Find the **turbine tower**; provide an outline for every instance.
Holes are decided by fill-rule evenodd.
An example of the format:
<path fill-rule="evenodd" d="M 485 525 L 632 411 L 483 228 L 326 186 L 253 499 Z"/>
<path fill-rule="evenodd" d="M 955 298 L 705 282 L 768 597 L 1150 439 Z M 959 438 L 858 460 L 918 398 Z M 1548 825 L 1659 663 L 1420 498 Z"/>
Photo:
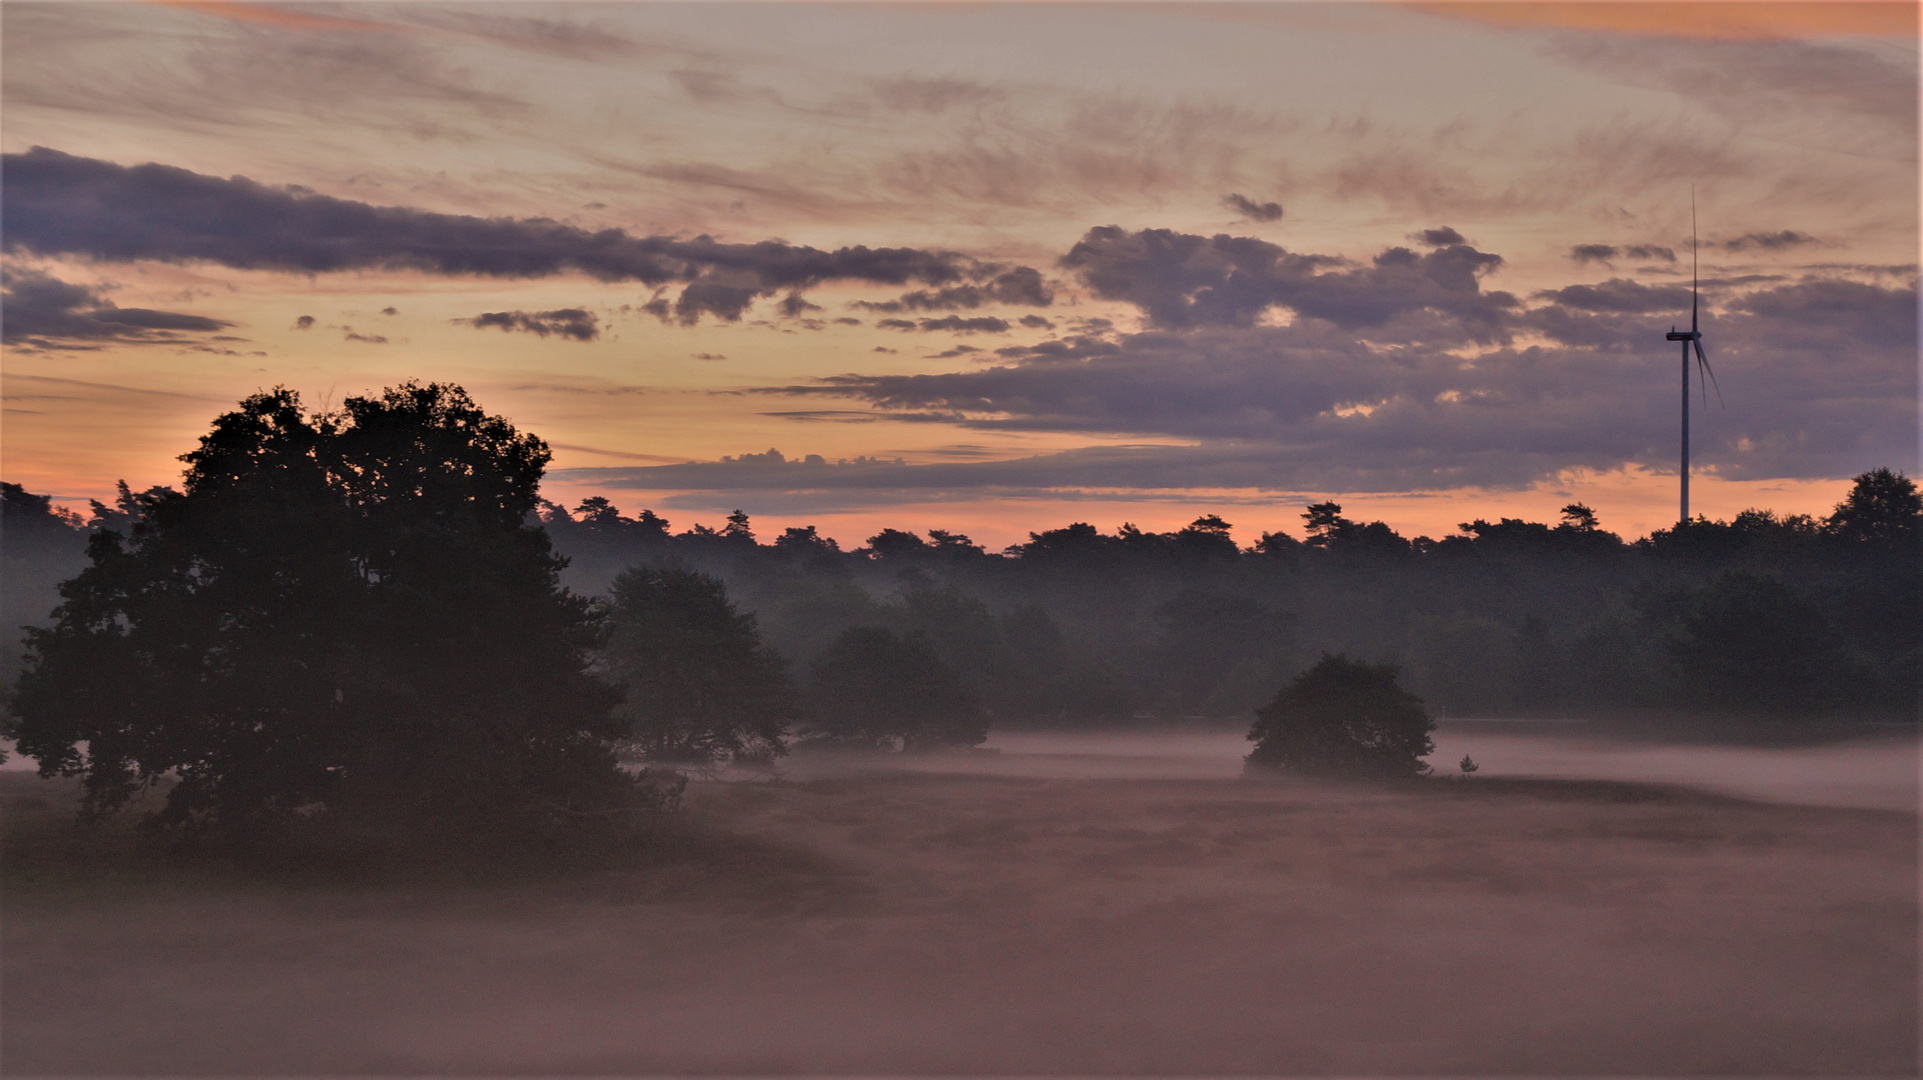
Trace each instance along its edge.
<path fill-rule="evenodd" d="M 1690 459 L 1689 452 L 1690 414 L 1688 387 L 1691 347 L 1695 350 L 1700 383 L 1707 375 L 1707 383 L 1702 387 L 1706 408 L 1708 385 L 1715 383 L 1715 376 L 1707 360 L 1698 321 L 1698 281 L 1696 215 L 1694 195 L 1692 190 L 1692 284 L 1691 329 L 1686 332 L 1676 330 L 1673 324 L 1665 340 L 1681 342 L 1681 443 L 1680 466 L 1680 524 L 1686 525 L 1690 521 L 1689 500 Z M 1717 395 L 1720 404 L 1720 389 L 1717 385 Z"/>

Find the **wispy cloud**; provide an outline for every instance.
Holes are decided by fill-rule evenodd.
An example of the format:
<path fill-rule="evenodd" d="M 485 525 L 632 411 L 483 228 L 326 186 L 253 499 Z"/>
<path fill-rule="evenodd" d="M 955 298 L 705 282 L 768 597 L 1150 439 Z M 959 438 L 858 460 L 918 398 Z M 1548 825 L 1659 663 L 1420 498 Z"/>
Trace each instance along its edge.
<path fill-rule="evenodd" d="M 1542 46 L 1548 56 L 1626 84 L 1667 89 L 1720 114 L 1748 122 L 1773 123 L 1819 115 L 1832 125 L 1842 120 L 1864 120 L 1915 137 L 1916 114 L 1914 52 L 1908 65 L 1892 61 L 1885 53 L 1837 43 L 1802 40 L 1707 41 L 1634 39 L 1593 34 L 1565 34 L 1552 37 Z M 1757 8 L 1788 5 L 1738 4 L 1729 8 Z M 1884 7 L 1880 4 L 1838 4 L 1833 7 Z M 1652 7 L 1682 7 L 1688 5 L 1646 5 Z"/>
<path fill-rule="evenodd" d="M 1820 243 L 1815 237 L 1796 230 L 1780 230 L 1773 232 L 1756 232 L 1722 241 L 1717 245 L 1726 251 L 1737 252 L 1756 250 L 1775 252 Z"/>

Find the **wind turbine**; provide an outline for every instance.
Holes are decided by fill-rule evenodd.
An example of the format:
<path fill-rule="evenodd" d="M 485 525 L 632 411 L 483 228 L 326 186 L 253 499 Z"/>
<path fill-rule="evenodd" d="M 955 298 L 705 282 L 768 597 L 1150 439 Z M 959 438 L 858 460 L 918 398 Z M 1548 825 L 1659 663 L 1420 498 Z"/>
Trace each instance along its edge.
<path fill-rule="evenodd" d="M 1689 483 L 1690 469 L 1689 446 L 1690 414 L 1688 388 L 1691 347 L 1695 351 L 1700 382 L 1707 376 L 1703 391 L 1706 409 L 1709 384 L 1715 384 L 1715 377 L 1704 352 L 1698 318 L 1698 275 L 1696 213 L 1694 194 L 1692 189 L 1692 286 L 1691 329 L 1686 332 L 1676 330 L 1673 324 L 1665 340 L 1681 342 L 1681 456 L 1680 479 L 1680 525 L 1690 522 L 1689 503 Z M 1721 400 L 1719 384 L 1716 390 L 1720 405 Z"/>

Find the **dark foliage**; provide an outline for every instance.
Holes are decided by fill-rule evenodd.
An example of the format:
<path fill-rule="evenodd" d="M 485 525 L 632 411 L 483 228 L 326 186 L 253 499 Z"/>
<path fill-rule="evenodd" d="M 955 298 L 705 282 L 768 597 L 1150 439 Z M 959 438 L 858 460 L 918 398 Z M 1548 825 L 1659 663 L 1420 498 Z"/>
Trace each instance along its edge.
<path fill-rule="evenodd" d="M 728 599 L 725 583 L 710 575 L 669 567 L 638 567 L 621 574 L 613 584 L 607 615 L 606 661 L 608 678 L 626 694 L 617 712 L 630 726 L 628 737 L 651 762 L 706 765 L 733 760 L 768 760 L 785 752 L 784 739 L 797 710 L 784 659 L 762 645 L 754 614 L 740 613 Z"/>
<path fill-rule="evenodd" d="M 571 817 L 618 807 L 633 791 L 612 760 L 614 693 L 586 672 L 595 631 L 587 604 L 557 586 L 561 566 L 543 531 L 526 525 L 549 453 L 544 442 L 483 411 L 457 387 L 409 383 L 376 397 L 350 398 L 338 414 L 308 415 L 292 391 L 257 394 L 217 420 L 187 461 L 185 490 L 147 499 L 129 536 L 105 529 L 91 534 L 87 569 L 63 585 L 53 625 L 30 633 L 31 657 L 13 702 L 19 747 L 47 773 L 82 776 L 88 813 L 106 814 L 165 777 L 173 780 L 157 822 L 249 829 L 332 811 L 354 818 L 421 821 L 477 830 L 543 817 Z"/>
<path fill-rule="evenodd" d="M 9 541 L 21 541 L 31 537 L 47 535 L 61 535 L 80 526 L 78 516 L 53 506 L 51 496 L 27 492 L 21 485 L 13 483 L 0 483 L 0 529 L 4 529 Z"/>
<path fill-rule="evenodd" d="M 986 740 L 989 718 L 954 670 L 941 660 L 925 635 L 917 631 L 903 635 L 877 627 L 856 627 L 845 632 L 815 664 L 810 692 L 811 706 L 810 734 L 819 741 L 851 747 L 920 750 L 949 746 L 974 746 Z"/>
<path fill-rule="evenodd" d="M 1919 517 L 1923 517 L 1923 498 L 1912 479 L 1886 468 L 1880 468 L 1858 476 L 1848 497 L 1836 507 L 1827 524 L 1829 533 L 1847 541 L 1895 544 L 1914 544 L 1917 538 Z"/>
<path fill-rule="evenodd" d="M 1342 506 L 1331 501 L 1309 506 L 1303 515 L 1308 538 L 1305 542 L 1307 546 L 1348 553 L 1368 552 L 1377 554 L 1396 555 L 1407 553 L 1411 548 L 1410 543 L 1381 521 L 1364 525 L 1341 516 Z"/>
<path fill-rule="evenodd" d="M 1711 584 L 1734 572 L 1775 580 L 1818 615 L 1816 638 L 1796 637 L 1819 651 L 1820 685 L 1770 700 L 1773 714 L 1858 719 L 1914 716 L 1923 662 L 1923 592 L 1915 484 L 1899 473 L 1878 469 L 1859 476 L 1845 501 L 1826 519 L 1749 509 L 1724 522 L 1699 518 L 1627 544 L 1581 503 L 1564 506 L 1555 525 L 1512 518 L 1463 522 L 1452 536 L 1402 538 L 1385 524 L 1352 522 L 1333 501 L 1310 506 L 1305 540 L 1273 531 L 1238 553 L 1225 520 L 1210 514 L 1170 533 L 1072 523 L 992 554 L 960 532 L 882 529 L 850 551 L 805 525 L 777 530 L 763 543 L 745 513 L 678 529 L 647 509 L 626 516 L 604 497 L 587 498 L 573 511 L 541 503 L 540 522 L 571 561 L 562 579 L 582 593 L 605 593 L 619 573 L 635 565 L 675 564 L 722 579 L 742 612 L 754 612 L 765 645 L 806 672 L 855 626 L 923 634 L 933 653 L 1001 724 L 1092 724 L 1242 714 L 1263 704 L 1282 677 L 1327 651 L 1401 664 L 1403 682 L 1439 712 L 1458 716 L 1667 715 L 1759 712 L 1742 694 L 1716 691 L 1684 667 L 1776 663 L 1761 652 L 1729 648 L 1699 662 L 1683 642 L 1714 651 Z M 28 530 L 9 530 L 3 603 L 14 624 L 42 620 L 56 599 L 50 584 L 85 564 L 86 531 L 21 491 L 47 540 L 47 560 L 29 561 Z M 93 527 L 127 528 L 167 494 L 161 488 L 94 508 Z"/>
<path fill-rule="evenodd" d="M 1395 666 L 1353 661 L 1344 656 L 1326 654 L 1313 666 L 1299 675 L 1260 711 L 1248 737 L 1257 744 L 1246 760 L 1250 766 L 1323 776 L 1392 778 L 1426 775 L 1430 767 L 1421 759 L 1435 749 L 1430 734 L 1435 726 L 1418 697 L 1399 688 Z"/>
<path fill-rule="evenodd" d="M 1287 662 L 1294 650 L 1295 615 L 1276 611 L 1246 596 L 1190 588 L 1163 603 L 1154 612 L 1161 675 L 1154 704 L 1177 715 L 1190 708 L 1194 715 L 1225 715 L 1241 711 L 1247 699 L 1266 693 L 1287 670 Z"/>
<path fill-rule="evenodd" d="M 1772 577 L 1741 570 L 1726 572 L 1686 596 L 1664 645 L 1673 665 L 1674 699 L 1706 711 L 1771 716 L 1808 715 L 1846 697 L 1856 676 L 1823 612 L 1805 596 Z"/>

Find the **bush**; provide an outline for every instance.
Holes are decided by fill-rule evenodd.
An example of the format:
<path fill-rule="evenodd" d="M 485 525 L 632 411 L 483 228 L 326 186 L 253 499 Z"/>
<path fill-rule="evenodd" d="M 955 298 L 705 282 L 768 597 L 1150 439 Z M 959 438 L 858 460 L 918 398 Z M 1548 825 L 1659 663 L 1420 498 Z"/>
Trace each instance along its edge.
<path fill-rule="evenodd" d="M 1399 688 L 1394 665 L 1351 661 L 1345 656 L 1324 654 L 1319 662 L 1295 678 L 1269 705 L 1259 710 L 1248 738 L 1257 744 L 1246 760 L 1248 766 L 1317 775 L 1345 777 L 1408 777 L 1428 774 L 1429 766 L 1421 760 L 1435 748 L 1430 735 L 1435 726 L 1418 697 Z"/>

